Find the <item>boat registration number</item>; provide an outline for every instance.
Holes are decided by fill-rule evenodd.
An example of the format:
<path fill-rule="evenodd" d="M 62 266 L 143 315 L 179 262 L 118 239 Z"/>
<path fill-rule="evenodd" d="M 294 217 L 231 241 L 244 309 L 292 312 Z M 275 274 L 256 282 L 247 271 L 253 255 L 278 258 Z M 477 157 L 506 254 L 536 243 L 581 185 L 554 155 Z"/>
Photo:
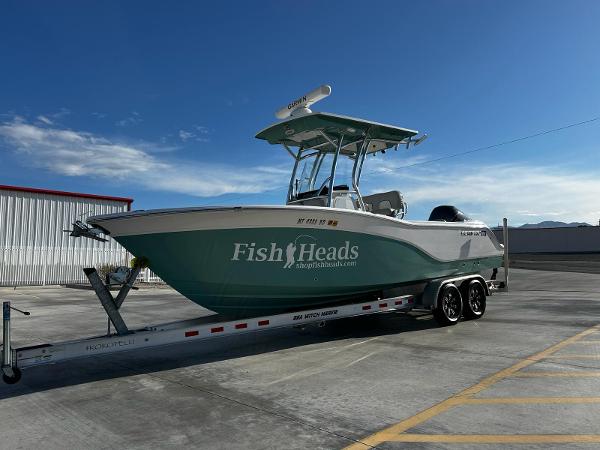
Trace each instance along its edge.
<path fill-rule="evenodd" d="M 309 225 L 330 226 L 334 226 L 334 227 L 338 225 L 338 220 L 329 219 L 315 218 L 310 218 L 302 217 L 297 219 L 297 224 L 303 225 L 304 224 Z"/>

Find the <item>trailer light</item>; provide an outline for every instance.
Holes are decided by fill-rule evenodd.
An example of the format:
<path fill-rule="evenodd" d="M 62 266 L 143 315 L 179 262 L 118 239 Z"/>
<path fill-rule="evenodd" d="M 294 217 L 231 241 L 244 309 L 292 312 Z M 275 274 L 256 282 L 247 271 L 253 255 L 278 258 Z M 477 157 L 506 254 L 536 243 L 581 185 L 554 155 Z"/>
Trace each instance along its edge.
<path fill-rule="evenodd" d="M 200 333 L 196 330 L 192 331 L 186 331 L 185 333 L 185 337 L 191 337 L 196 336 Z"/>
<path fill-rule="evenodd" d="M 235 329 L 243 329 L 247 328 L 247 323 L 240 323 L 235 325 Z"/>
<path fill-rule="evenodd" d="M 381 308 L 385 308 L 389 305 L 386 303 L 380 303 L 379 306 Z"/>
<path fill-rule="evenodd" d="M 403 303 L 402 300 L 397 300 L 396 302 L 395 300 L 395 305 L 401 305 Z"/>
<path fill-rule="evenodd" d="M 222 327 L 217 327 L 211 328 L 211 333 L 215 333 L 222 332 L 224 331 L 224 327 L 220 326 Z"/>
<path fill-rule="evenodd" d="M 269 325 L 269 320 L 262 320 L 258 322 L 258 326 L 264 326 Z"/>
<path fill-rule="evenodd" d="M 369 310 L 371 309 L 371 305 L 364 305 L 362 308 L 362 310 Z"/>

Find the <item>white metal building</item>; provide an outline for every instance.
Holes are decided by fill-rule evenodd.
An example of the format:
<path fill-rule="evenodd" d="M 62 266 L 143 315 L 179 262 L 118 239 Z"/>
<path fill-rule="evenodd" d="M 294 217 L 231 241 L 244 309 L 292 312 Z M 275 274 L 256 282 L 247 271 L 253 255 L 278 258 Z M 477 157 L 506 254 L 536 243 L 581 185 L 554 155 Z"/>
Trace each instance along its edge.
<path fill-rule="evenodd" d="M 87 281 L 82 271 L 83 267 L 97 267 L 103 264 L 128 265 L 128 254 L 116 241 L 102 242 L 84 238 L 74 238 L 64 231 L 72 228 L 72 222 L 76 219 L 82 220 L 91 215 L 106 214 L 127 211 L 131 208 L 132 199 L 126 198 L 0 185 L 0 249 L 2 253 L 0 259 L 0 286 L 40 285 L 78 283 Z"/>

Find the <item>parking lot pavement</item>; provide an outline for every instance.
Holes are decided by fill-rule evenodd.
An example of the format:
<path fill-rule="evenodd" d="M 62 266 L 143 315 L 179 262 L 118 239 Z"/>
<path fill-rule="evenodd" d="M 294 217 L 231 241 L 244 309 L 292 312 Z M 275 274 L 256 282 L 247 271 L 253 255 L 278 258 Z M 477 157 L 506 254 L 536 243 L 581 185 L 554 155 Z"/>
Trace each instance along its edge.
<path fill-rule="evenodd" d="M 19 385 L 0 385 L 0 431 L 5 448 L 183 448 L 362 448 L 468 448 L 483 441 L 497 446 L 521 448 L 589 448 L 600 443 L 600 329 L 600 276 L 591 274 L 513 270 L 509 294 L 497 294 L 490 298 L 484 319 L 464 322 L 453 327 L 439 328 L 428 314 L 393 314 L 335 321 L 323 328 L 287 329 L 79 360 L 26 370 Z M 15 306 L 33 311 L 30 318 L 14 316 L 13 333 L 16 346 L 93 335 L 106 331 L 106 318 L 92 292 L 58 288 L 0 289 L 0 298 L 13 300 Z M 125 320 L 133 326 L 183 319 L 209 313 L 169 290 L 142 290 L 132 293 L 123 306 Z"/>
<path fill-rule="evenodd" d="M 600 325 L 595 325 L 540 352 L 522 359 L 515 364 L 485 378 L 474 385 L 415 415 L 380 431 L 348 447 L 348 449 L 378 447 L 385 443 L 388 448 L 394 443 L 465 444 L 538 444 L 543 446 L 565 444 L 600 444 L 600 403 L 599 388 L 600 368 L 597 364 L 600 360 Z"/>

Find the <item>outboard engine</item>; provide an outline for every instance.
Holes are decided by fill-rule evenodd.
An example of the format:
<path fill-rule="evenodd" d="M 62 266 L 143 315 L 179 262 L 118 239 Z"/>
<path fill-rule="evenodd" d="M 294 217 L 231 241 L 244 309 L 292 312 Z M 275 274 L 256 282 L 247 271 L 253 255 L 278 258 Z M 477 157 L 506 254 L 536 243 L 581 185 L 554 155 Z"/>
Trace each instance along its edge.
<path fill-rule="evenodd" d="M 442 205 L 434 208 L 431 213 L 428 220 L 431 221 L 456 222 L 463 222 L 471 220 L 467 215 L 454 206 L 450 205 Z"/>

